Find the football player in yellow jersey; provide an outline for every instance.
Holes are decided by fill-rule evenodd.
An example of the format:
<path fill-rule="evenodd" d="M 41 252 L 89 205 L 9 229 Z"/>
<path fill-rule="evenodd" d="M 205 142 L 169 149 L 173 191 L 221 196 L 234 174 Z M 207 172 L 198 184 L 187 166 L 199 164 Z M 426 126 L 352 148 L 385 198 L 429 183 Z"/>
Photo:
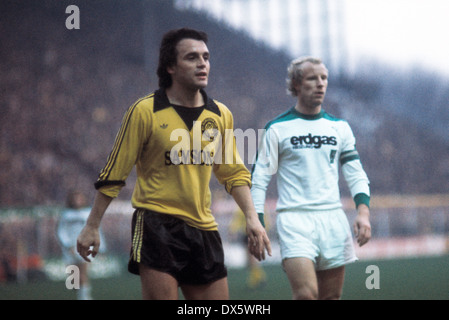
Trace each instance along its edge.
<path fill-rule="evenodd" d="M 127 110 L 106 164 L 95 184 L 97 191 L 93 207 L 86 224 L 78 237 L 77 250 L 87 262 L 98 253 L 100 243 L 98 230 L 104 213 L 112 200 L 117 196 L 132 168 L 136 166 L 137 180 L 131 202 L 135 208 L 132 225 L 132 246 L 128 268 L 130 272 L 140 275 L 143 299 L 178 299 L 178 286 L 186 299 L 228 299 L 227 271 L 224 262 L 224 253 L 217 225 L 210 209 L 211 198 L 209 184 L 212 172 L 225 187 L 245 214 L 249 251 L 259 260 L 265 259 L 265 250 L 271 256 L 271 244 L 254 208 L 250 191 L 250 174 L 240 159 L 232 136 L 230 141 L 225 139 L 233 129 L 233 117 L 228 108 L 219 102 L 209 98 L 204 90 L 208 83 L 210 64 L 206 33 L 191 29 L 183 28 L 165 33 L 161 43 L 158 69 L 159 89 L 150 95 L 139 100 Z"/>

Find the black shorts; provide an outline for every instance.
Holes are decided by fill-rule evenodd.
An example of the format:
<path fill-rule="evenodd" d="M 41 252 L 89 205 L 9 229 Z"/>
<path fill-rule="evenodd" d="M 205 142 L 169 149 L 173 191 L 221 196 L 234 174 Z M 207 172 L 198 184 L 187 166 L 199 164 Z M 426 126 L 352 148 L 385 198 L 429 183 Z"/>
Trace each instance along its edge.
<path fill-rule="evenodd" d="M 176 279 L 180 285 L 186 284 L 197 285 L 210 283 L 223 278 L 227 276 L 227 270 L 224 264 L 224 253 L 219 231 L 205 231 L 188 225 L 182 220 L 170 215 L 157 213 L 147 210 L 138 209 L 134 213 L 132 221 L 132 245 L 128 267 L 129 272 L 139 275 L 139 263 L 156 270 L 170 274 Z"/>

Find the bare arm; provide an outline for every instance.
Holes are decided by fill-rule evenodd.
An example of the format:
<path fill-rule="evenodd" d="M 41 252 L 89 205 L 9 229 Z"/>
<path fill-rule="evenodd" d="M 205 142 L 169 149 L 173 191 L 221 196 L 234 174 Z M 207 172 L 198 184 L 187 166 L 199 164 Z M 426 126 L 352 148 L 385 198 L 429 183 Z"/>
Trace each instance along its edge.
<path fill-rule="evenodd" d="M 91 253 L 94 258 L 99 251 L 100 243 L 100 235 L 99 230 L 101 221 L 106 210 L 111 202 L 113 198 L 109 197 L 98 191 L 95 198 L 93 206 L 85 226 L 80 233 L 77 240 L 77 250 L 83 259 L 89 262 L 91 261 L 88 257 Z"/>
<path fill-rule="evenodd" d="M 246 228 L 248 239 L 248 246 L 250 253 L 260 261 L 265 259 L 265 249 L 271 257 L 271 244 L 264 228 L 259 220 L 258 215 L 255 210 L 251 195 L 250 188 L 247 186 L 238 186 L 231 189 L 231 194 L 238 205 L 245 215 L 246 221 Z"/>

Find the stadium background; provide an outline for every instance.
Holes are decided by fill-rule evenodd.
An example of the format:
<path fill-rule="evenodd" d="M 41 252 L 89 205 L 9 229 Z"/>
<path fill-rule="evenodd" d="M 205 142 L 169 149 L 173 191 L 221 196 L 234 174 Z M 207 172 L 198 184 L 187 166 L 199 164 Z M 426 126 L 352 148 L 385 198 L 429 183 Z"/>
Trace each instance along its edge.
<path fill-rule="evenodd" d="M 68 190 L 75 188 L 83 189 L 92 201 L 93 183 L 109 152 L 124 112 L 135 100 L 156 88 L 155 68 L 160 37 L 166 30 L 176 27 L 189 26 L 205 30 L 210 36 L 209 48 L 212 54 L 212 70 L 208 94 L 228 105 L 234 114 L 236 129 L 262 128 L 266 122 L 294 103 L 285 93 L 285 69 L 291 57 L 283 51 L 273 49 L 199 13 L 174 8 L 172 1 L 44 1 L 1 1 L 0 102 L 2 114 L 0 122 L 0 299 L 72 299 L 76 295 L 64 286 L 65 270 L 54 231 Z M 357 138 L 358 150 L 371 181 L 373 240 L 358 252 L 360 261 L 348 267 L 344 299 L 449 299 L 448 252 L 449 208 L 449 139 L 447 133 L 449 81 L 421 70 L 399 71 L 370 60 L 361 73 L 347 74 L 342 69 L 332 78 L 325 104 L 326 110 L 349 121 Z M 127 274 L 125 270 L 130 241 L 130 221 L 132 210 L 129 204 L 134 178 L 132 172 L 120 197 L 107 212 L 103 225 L 108 251 L 94 261 L 91 271 L 95 299 L 140 299 L 139 278 Z M 247 291 L 244 248 L 228 230 L 237 207 L 214 180 L 212 184 L 214 209 L 225 245 L 232 299 L 290 299 L 288 282 L 279 265 L 274 219 L 275 181 L 270 187 L 267 209 L 270 236 L 273 242 L 275 255 L 263 264 L 268 274 L 268 284 L 259 291 Z M 81 30 L 65 29 L 65 8 L 72 4 L 78 5 L 81 13 Z M 378 291 L 365 288 L 366 265 L 379 265 L 381 286 Z M 346 187 L 342 184 L 342 194 L 349 219 L 353 221 L 354 211 Z"/>

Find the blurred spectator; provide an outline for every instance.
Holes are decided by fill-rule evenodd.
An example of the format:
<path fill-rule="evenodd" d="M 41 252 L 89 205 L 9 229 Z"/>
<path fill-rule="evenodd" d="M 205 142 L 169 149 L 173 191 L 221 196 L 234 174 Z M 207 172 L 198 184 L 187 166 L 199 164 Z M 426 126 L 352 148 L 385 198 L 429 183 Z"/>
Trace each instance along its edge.
<path fill-rule="evenodd" d="M 80 287 L 77 293 L 77 298 L 80 300 L 91 300 L 91 285 L 88 274 L 88 263 L 83 260 L 76 250 L 76 243 L 77 237 L 87 220 L 91 208 L 87 206 L 86 198 L 82 192 L 74 191 L 69 193 L 67 199 L 66 208 L 62 213 L 58 225 L 57 232 L 57 236 L 61 246 L 64 260 L 67 265 L 75 265 L 79 268 L 80 282 Z M 105 247 L 104 238 L 101 233 L 102 248 L 103 252 Z"/>

